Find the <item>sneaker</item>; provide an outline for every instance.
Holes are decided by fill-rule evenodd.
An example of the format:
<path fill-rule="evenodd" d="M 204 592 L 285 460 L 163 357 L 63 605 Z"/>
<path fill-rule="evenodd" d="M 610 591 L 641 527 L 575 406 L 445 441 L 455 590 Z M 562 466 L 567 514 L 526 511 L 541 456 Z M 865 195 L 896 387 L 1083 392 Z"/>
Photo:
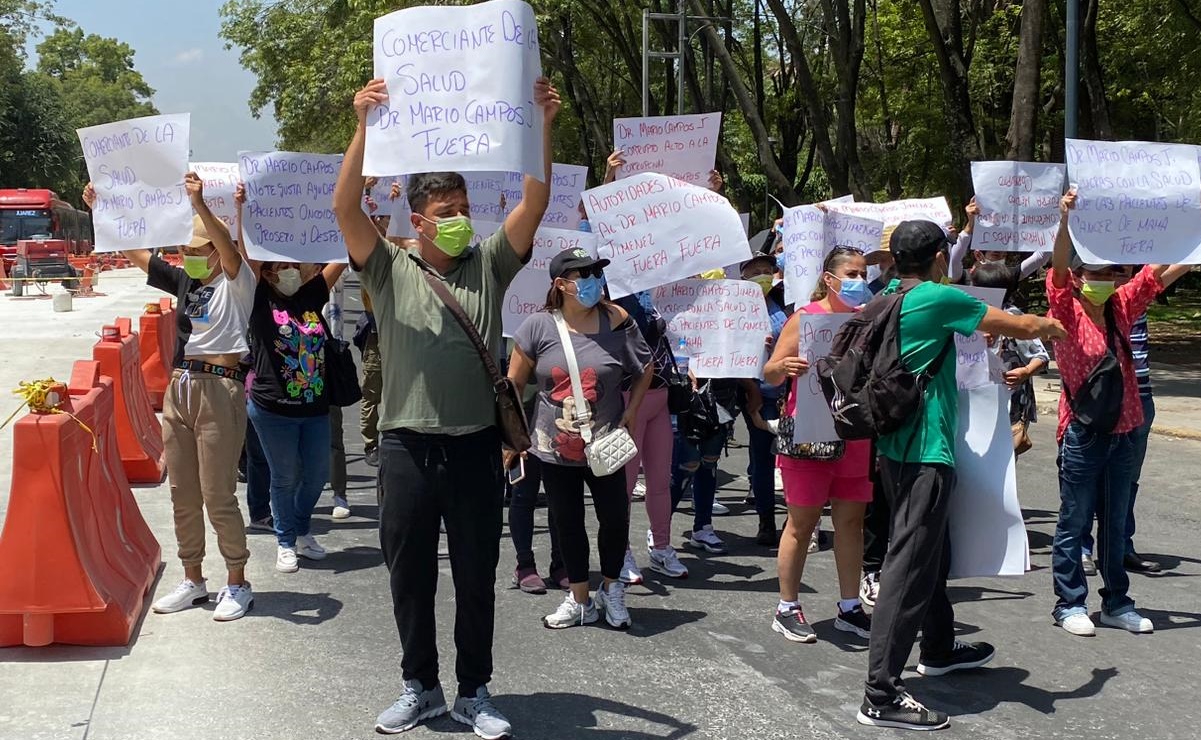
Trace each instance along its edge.
<path fill-rule="evenodd" d="M 535 568 L 522 568 L 518 567 L 515 571 L 512 581 L 513 585 L 525 593 L 532 594 L 546 594 L 546 587 L 544 579 L 540 576 Z"/>
<path fill-rule="evenodd" d="M 570 582 L 566 570 L 563 568 L 558 568 L 556 569 L 552 569 L 549 579 L 551 583 L 556 585 L 560 589 L 565 591 L 569 589 Z"/>
<path fill-rule="evenodd" d="M 729 508 L 719 502 L 715 500 L 713 504 L 711 513 L 716 516 L 720 516 L 729 514 Z"/>
<path fill-rule="evenodd" d="M 681 563 L 675 550 L 672 546 L 668 545 L 663 548 L 651 548 L 649 556 L 650 562 L 649 566 L 651 570 L 672 578 L 686 578 L 689 572 L 686 566 Z"/>
<path fill-rule="evenodd" d="M 1056 624 L 1072 635 L 1090 637 L 1095 636 L 1095 626 L 1090 617 L 1084 613 L 1074 613 L 1056 622 Z"/>
<path fill-rule="evenodd" d="M 627 547 L 624 562 L 621 569 L 619 578 L 622 583 L 633 585 L 642 584 L 644 579 L 640 571 L 629 547 Z"/>
<path fill-rule="evenodd" d="M 776 525 L 774 514 L 769 514 L 765 515 L 760 515 L 760 521 L 756 538 L 756 544 L 761 546 L 774 547 L 778 545 L 779 541 L 779 535 Z"/>
<path fill-rule="evenodd" d="M 1091 555 L 1082 552 L 1082 568 L 1084 576 L 1096 576 L 1098 572 L 1096 564 Z"/>
<path fill-rule="evenodd" d="M 299 569 L 296 547 L 277 546 L 277 553 L 276 570 L 281 573 L 296 573 Z"/>
<path fill-rule="evenodd" d="M 497 740 L 510 737 L 512 732 L 511 724 L 493 704 L 486 686 L 481 686 L 474 697 L 457 697 L 451 715 L 454 720 L 471 727 L 477 736 L 486 740 Z"/>
<path fill-rule="evenodd" d="M 835 628 L 841 631 L 853 633 L 862 638 L 866 639 L 870 637 L 871 627 L 871 618 L 860 605 L 856 605 L 852 610 L 845 612 L 839 608 L 834 624 Z"/>
<path fill-rule="evenodd" d="M 367 465 L 374 467 L 379 467 L 379 455 L 377 447 L 365 452 L 365 461 Z"/>
<path fill-rule="evenodd" d="M 314 536 L 310 534 L 297 537 L 295 550 L 297 555 L 311 560 L 322 560 L 327 556 L 327 552 L 317 541 Z"/>
<path fill-rule="evenodd" d="M 259 519 L 252 519 L 247 526 L 247 532 L 274 533 L 274 524 L 271 514 Z"/>
<path fill-rule="evenodd" d="M 799 606 L 783 612 L 776 610 L 772 625 L 772 630 L 779 633 L 790 641 L 804 643 L 815 643 L 817 639 L 816 633 L 806 621 L 802 610 Z"/>
<path fill-rule="evenodd" d="M 334 504 L 332 514 L 332 518 L 336 520 L 346 519 L 351 516 L 351 512 L 348 501 L 344 496 L 334 496 Z"/>
<path fill-rule="evenodd" d="M 219 591 L 213 617 L 214 621 L 222 622 L 233 621 L 239 619 L 252 609 L 254 601 L 251 585 L 247 582 L 240 585 L 226 586 Z"/>
<path fill-rule="evenodd" d="M 878 599 L 880 586 L 878 572 L 869 572 L 864 574 L 860 584 L 859 597 L 862 603 L 870 607 L 874 607 Z"/>
<path fill-rule="evenodd" d="M 875 705 L 865 698 L 856 718 L 860 724 L 879 727 L 915 730 L 939 730 L 949 726 L 949 718 L 945 713 L 928 709 L 906 692 L 899 695 L 890 703 L 883 705 Z"/>
<path fill-rule="evenodd" d="M 419 680 L 411 679 L 404 682 L 404 691 L 393 705 L 381 713 L 377 718 L 375 729 L 380 734 L 398 734 L 414 728 L 420 721 L 433 718 L 446 713 L 447 707 L 441 685 L 436 683 L 431 689 L 425 689 Z"/>
<path fill-rule="evenodd" d="M 1121 628 L 1133 633 L 1140 634 L 1152 633 L 1154 629 L 1152 622 L 1148 619 L 1141 616 L 1137 611 L 1131 610 L 1116 616 L 1111 616 L 1103 611 L 1099 614 L 1101 623 L 1107 626 Z"/>
<path fill-rule="evenodd" d="M 164 614 L 173 613 L 208 602 L 209 596 L 204 578 L 198 583 L 185 578 L 169 593 L 161 597 L 153 603 L 152 609 L 155 613 Z"/>
<path fill-rule="evenodd" d="M 653 534 L 652 530 L 648 528 L 647 533 L 646 539 L 647 549 L 648 555 L 652 553 L 655 548 Z"/>
<path fill-rule="evenodd" d="M 555 612 L 543 618 L 544 626 L 550 629 L 561 629 L 595 623 L 600 618 L 594 601 L 590 599 L 587 604 L 580 604 L 576 602 L 573 595 L 568 593 L 563 601 Z"/>
<path fill-rule="evenodd" d="M 609 583 L 607 588 L 603 586 L 597 590 L 595 600 L 598 611 L 603 611 L 607 623 L 615 629 L 622 630 L 629 629 L 632 623 L 629 613 L 625 604 L 625 597 L 626 589 L 625 584 L 619 581 Z"/>
<path fill-rule="evenodd" d="M 646 488 L 644 480 L 640 479 L 636 482 L 633 490 L 632 497 L 635 500 L 644 500 L 646 495 Z"/>
<path fill-rule="evenodd" d="M 821 544 L 820 541 L 820 524 L 814 527 L 811 533 L 807 551 L 810 554 L 815 553 L 820 551 Z"/>
<path fill-rule="evenodd" d="M 1162 569 L 1162 565 L 1157 562 L 1149 560 L 1138 554 L 1137 552 L 1131 551 L 1126 554 L 1123 560 L 1124 565 L 1127 571 L 1136 573 L 1153 574 L 1160 573 Z"/>
<path fill-rule="evenodd" d="M 718 554 L 724 554 L 728 551 L 726 545 L 716 534 L 712 525 L 705 525 L 702 529 L 693 531 L 688 544 L 692 547 L 698 549 L 702 549 L 708 552 Z"/>
<path fill-rule="evenodd" d="M 995 656 L 995 648 L 986 642 L 967 643 L 956 640 L 950 653 L 945 656 L 939 657 L 920 656 L 916 671 L 923 676 L 941 676 L 955 671 L 975 669 L 983 666 L 990 662 Z"/>
<path fill-rule="evenodd" d="M 783 480 L 781 471 L 777 468 L 774 472 L 774 491 L 780 492 L 784 490 Z"/>

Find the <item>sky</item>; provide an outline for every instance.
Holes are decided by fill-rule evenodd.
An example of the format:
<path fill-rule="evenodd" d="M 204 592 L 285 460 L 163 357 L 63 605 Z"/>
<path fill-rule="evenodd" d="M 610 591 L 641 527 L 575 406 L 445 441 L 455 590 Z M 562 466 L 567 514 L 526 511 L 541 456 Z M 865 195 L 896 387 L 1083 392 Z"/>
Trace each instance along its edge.
<path fill-rule="evenodd" d="M 248 101 L 257 78 L 240 66 L 238 49 L 226 50 L 220 35 L 219 0 L 56 0 L 53 11 L 78 23 L 86 33 L 118 38 L 135 49 L 134 65 L 155 91 L 153 103 L 161 113 L 191 113 L 192 161 L 236 162 L 237 151 L 273 151 L 276 127 L 268 105 L 258 120 L 252 117 Z M 30 64 L 35 61 L 31 48 Z M 31 47 L 40 40 L 32 39 Z"/>

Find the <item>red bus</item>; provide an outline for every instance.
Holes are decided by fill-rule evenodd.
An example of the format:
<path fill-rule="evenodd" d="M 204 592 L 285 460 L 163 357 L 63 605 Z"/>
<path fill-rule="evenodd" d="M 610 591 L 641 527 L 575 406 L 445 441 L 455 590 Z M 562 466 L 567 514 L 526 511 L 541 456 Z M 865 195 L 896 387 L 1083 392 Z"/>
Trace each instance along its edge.
<path fill-rule="evenodd" d="M 10 270 L 15 259 L 17 240 L 38 238 L 45 239 L 57 239 L 66 241 L 71 254 L 81 256 L 92 252 L 93 230 L 90 214 L 76 209 L 70 204 L 60 199 L 55 192 L 47 189 L 21 189 L 0 189 L 0 256 L 4 258 L 6 268 Z"/>

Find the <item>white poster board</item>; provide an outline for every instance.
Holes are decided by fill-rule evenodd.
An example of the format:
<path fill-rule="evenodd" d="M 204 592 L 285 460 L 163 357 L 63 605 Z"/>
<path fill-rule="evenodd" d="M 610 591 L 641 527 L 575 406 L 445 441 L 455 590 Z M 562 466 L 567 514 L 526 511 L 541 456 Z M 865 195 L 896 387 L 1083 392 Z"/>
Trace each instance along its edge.
<path fill-rule="evenodd" d="M 974 193 L 980 212 L 976 220 L 972 240 L 973 248 L 984 251 L 1044 252 L 1052 249 L 1060 221 L 1059 204 L 1063 190 L 1066 168 L 1063 164 L 1007 161 L 971 162 Z"/>
<path fill-rule="evenodd" d="M 518 273 L 507 289 L 502 306 L 503 336 L 511 337 L 529 316 L 543 309 L 552 283 L 549 274 L 550 261 L 563 250 L 581 248 L 596 256 L 596 237 L 592 234 L 578 231 L 541 227 L 535 234 L 531 259 Z M 500 224 L 489 224 L 481 230 L 489 235 L 499 228 Z M 477 230 L 483 225 L 477 224 Z"/>
<path fill-rule="evenodd" d="M 796 404 L 794 418 L 794 443 L 826 442 L 838 440 L 829 406 L 821 389 L 815 365 L 817 359 L 829 355 L 833 340 L 838 331 L 854 313 L 812 314 L 797 312 L 794 317 L 799 323 L 799 356 L 807 360 L 810 366 L 808 371 L 794 380 L 796 388 Z"/>
<path fill-rule="evenodd" d="M 952 225 L 953 219 L 950 209 L 945 197 L 938 196 L 924 199 L 909 199 L 880 203 L 845 201 L 838 199 L 823 203 L 828 210 L 867 218 L 883 222 L 885 227 L 894 226 L 906 220 L 930 220 L 946 228 Z"/>
<path fill-rule="evenodd" d="M 969 337 L 964 337 L 958 334 L 954 334 L 956 361 L 956 377 L 959 389 L 963 391 L 996 384 L 998 379 L 993 376 L 991 362 L 992 354 L 989 350 L 984 334 L 978 331 Z M 956 285 L 955 287 L 993 307 L 1001 308 L 1005 291 L 1001 289 Z"/>
<path fill-rule="evenodd" d="M 233 238 L 237 238 L 237 226 L 236 222 L 237 210 L 234 194 L 240 180 L 239 165 L 234 163 L 195 162 L 189 165 L 190 171 L 196 173 L 203 182 L 204 201 L 214 215 L 226 225 Z"/>
<path fill-rule="evenodd" d="M 247 199 L 243 209 L 243 233 L 247 254 L 251 259 L 309 263 L 345 262 L 348 258 L 344 241 L 332 208 L 333 191 L 340 169 L 342 156 L 291 152 L 239 152 L 240 177 L 245 184 Z"/>
<path fill-rule="evenodd" d="M 685 182 L 707 188 L 710 173 L 714 168 L 721 121 L 721 113 L 701 114 L 636 118 L 619 118 L 614 120 L 614 147 L 622 152 L 626 163 L 618 172 L 618 179 L 644 173 L 655 173 L 669 175 Z"/>
<path fill-rule="evenodd" d="M 375 76 L 387 80 L 389 100 L 369 113 L 363 175 L 387 175 L 444 171 L 517 171 L 544 178 L 542 109 L 534 103 L 534 86 L 541 73 L 538 31 L 532 7 L 520 0 L 495 0 L 468 6 L 423 6 L 400 10 L 375 19 L 373 47 Z"/>
<path fill-rule="evenodd" d="M 583 196 L 592 231 L 598 236 L 598 255 L 613 262 L 606 271 L 611 297 L 616 298 L 670 283 L 749 259 L 751 255 L 749 244 L 736 211 L 724 196 L 665 175 L 640 174 L 586 191 Z"/>
<path fill-rule="evenodd" d="M 1189 145 L 1142 142 L 1108 142 L 1067 139 L 1066 154 L 1070 182 L 1077 186 L 1077 203 L 1069 218 L 1069 229 L 1076 250 L 1086 263 L 1149 264 L 1201 264 L 1201 174 L 1196 147 Z"/>
<path fill-rule="evenodd" d="M 657 287 L 652 294 L 653 304 L 667 323 L 669 338 L 674 348 L 683 338 L 690 354 L 690 369 L 697 378 L 761 378 L 767 338 L 771 336 L 771 327 L 764 296 L 760 287 L 753 282 L 738 280 L 710 280 L 688 279 Z"/>
<path fill-rule="evenodd" d="M 825 243 L 827 252 L 839 246 L 852 247 L 866 255 L 880 250 L 882 244 L 884 225 L 882 221 L 869 217 L 861 216 L 830 210 L 825 214 Z"/>
<path fill-rule="evenodd" d="M 785 261 L 784 277 L 785 293 L 785 302 L 799 307 L 806 304 L 820 277 L 826 251 L 825 228 L 825 213 L 815 205 L 803 205 L 785 209 L 781 226 Z"/>
<path fill-rule="evenodd" d="M 193 237 L 193 210 L 184 185 L 190 147 L 190 114 L 172 114 L 145 117 L 99 125 L 77 130 L 89 176 L 96 192 L 96 202 L 93 210 L 94 252 L 104 252 L 186 245 Z"/>

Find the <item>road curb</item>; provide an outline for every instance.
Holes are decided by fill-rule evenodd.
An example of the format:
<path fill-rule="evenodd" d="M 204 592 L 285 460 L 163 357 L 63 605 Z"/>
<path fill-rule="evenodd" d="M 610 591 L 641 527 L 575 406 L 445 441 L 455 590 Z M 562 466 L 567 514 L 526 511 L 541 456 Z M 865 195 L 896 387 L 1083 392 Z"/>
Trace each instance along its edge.
<path fill-rule="evenodd" d="M 1201 430 L 1192 428 L 1176 427 L 1158 424 L 1153 424 L 1151 430 L 1154 435 L 1172 438 L 1201 441 Z M 1058 418 L 1058 405 L 1039 404 L 1038 412 L 1041 417 Z"/>

